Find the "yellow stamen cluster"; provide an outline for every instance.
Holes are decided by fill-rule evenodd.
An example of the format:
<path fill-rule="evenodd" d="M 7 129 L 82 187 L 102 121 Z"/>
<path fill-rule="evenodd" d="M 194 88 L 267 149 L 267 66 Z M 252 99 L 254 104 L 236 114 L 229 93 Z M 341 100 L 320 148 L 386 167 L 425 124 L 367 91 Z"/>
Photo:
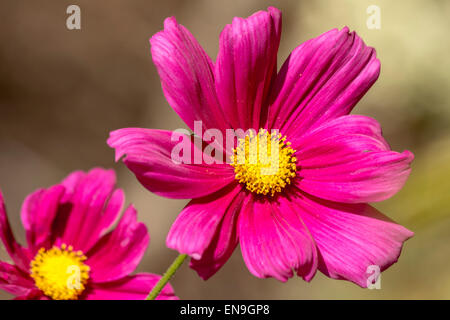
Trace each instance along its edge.
<path fill-rule="evenodd" d="M 238 140 L 238 145 L 234 150 L 234 155 L 232 155 L 230 164 L 234 167 L 235 177 L 240 183 L 245 184 L 246 188 L 250 191 L 258 194 L 274 196 L 276 192 L 280 192 L 289 184 L 296 175 L 297 168 L 296 165 L 297 158 L 293 155 L 296 151 L 290 147 L 290 142 L 286 142 L 286 137 L 277 132 L 270 133 L 264 129 L 260 129 L 257 134 L 252 131 L 243 138 Z"/>
<path fill-rule="evenodd" d="M 76 300 L 85 289 L 85 286 L 89 278 L 89 274 L 90 268 L 83 262 L 87 259 L 81 251 L 73 251 L 73 247 L 63 244 L 60 248 L 55 246 L 48 250 L 40 249 L 31 263 L 30 275 L 34 280 L 37 287 L 47 296 L 55 300 Z"/>

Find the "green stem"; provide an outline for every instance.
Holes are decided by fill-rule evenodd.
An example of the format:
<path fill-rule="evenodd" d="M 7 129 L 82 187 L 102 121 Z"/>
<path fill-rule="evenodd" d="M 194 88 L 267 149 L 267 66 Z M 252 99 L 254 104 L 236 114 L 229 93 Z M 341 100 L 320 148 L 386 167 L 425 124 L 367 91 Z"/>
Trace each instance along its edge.
<path fill-rule="evenodd" d="M 177 257 L 169 267 L 165 273 L 154 287 L 146 298 L 146 300 L 155 300 L 155 299 L 159 294 L 164 287 L 172 277 L 180 266 L 182 265 L 184 261 L 187 257 L 187 254 L 181 254 L 177 256 Z"/>

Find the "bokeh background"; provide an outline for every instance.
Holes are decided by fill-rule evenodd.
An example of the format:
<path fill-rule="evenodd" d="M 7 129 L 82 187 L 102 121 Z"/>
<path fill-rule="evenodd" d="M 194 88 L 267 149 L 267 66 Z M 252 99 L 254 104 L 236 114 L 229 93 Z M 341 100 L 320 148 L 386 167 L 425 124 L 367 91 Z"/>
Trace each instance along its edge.
<path fill-rule="evenodd" d="M 283 31 L 278 59 L 280 64 L 297 45 L 330 29 L 347 25 L 361 35 L 367 44 L 376 48 L 382 66 L 381 77 L 355 109 L 354 113 L 369 115 L 380 121 L 387 139 L 395 150 L 410 149 L 416 154 L 412 174 L 404 189 L 393 198 L 375 206 L 392 218 L 415 232 L 415 237 L 406 243 L 400 261 L 382 274 L 381 290 L 362 289 L 351 283 L 329 279 L 319 273 L 310 284 L 296 277 L 284 284 L 272 279 L 257 279 L 247 271 L 238 248 L 228 263 L 211 280 L 203 281 L 185 264 L 171 281 L 181 299 L 450 299 L 450 131 L 450 74 L 449 1 L 330 0 L 326 1 L 201 0 L 177 1 L 136 0 L 130 1 L 48 0 L 30 1 L 0 1 L 0 186 L 5 196 L 12 225 L 17 237 L 23 241 L 24 235 L 19 218 L 20 206 L 25 196 L 37 188 L 54 184 L 75 169 L 87 170 L 95 166 L 111 167 L 117 170 L 119 186 L 125 189 L 128 202 L 135 203 L 141 220 L 147 223 L 153 240 L 139 269 L 162 274 L 177 254 L 165 247 L 165 237 L 172 222 L 187 201 L 169 200 L 152 195 L 142 187 L 124 165 L 113 161 L 113 151 L 105 143 L 109 131 L 124 127 L 147 127 L 165 129 L 185 127 L 165 101 L 149 50 L 148 38 L 161 29 L 165 17 L 175 15 L 180 23 L 189 28 L 212 57 L 217 56 L 219 31 L 235 16 L 247 16 L 270 5 L 278 6 L 283 12 Z M 74 3 L 81 7 L 81 30 L 68 31 L 66 27 L 66 7 Z M 374 4 L 381 8 L 381 30 L 369 30 L 366 25 L 368 6 Z M 11 297 L 2 291 L 0 298 L 6 299 Z M 0 259 L 8 258 L 2 249 Z"/>

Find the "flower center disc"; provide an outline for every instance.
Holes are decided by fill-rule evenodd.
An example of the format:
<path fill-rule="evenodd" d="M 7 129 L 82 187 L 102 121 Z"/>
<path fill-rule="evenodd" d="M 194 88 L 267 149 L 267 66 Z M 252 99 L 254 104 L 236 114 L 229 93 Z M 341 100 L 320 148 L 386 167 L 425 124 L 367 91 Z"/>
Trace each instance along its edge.
<path fill-rule="evenodd" d="M 280 192 L 289 184 L 296 175 L 297 168 L 296 163 L 295 150 L 290 147 L 290 142 L 286 142 L 286 137 L 281 135 L 278 131 L 270 133 L 264 129 L 260 129 L 257 135 L 252 131 L 243 138 L 238 139 L 238 145 L 234 150 L 234 154 L 231 158 L 231 164 L 234 168 L 236 180 L 245 185 L 247 190 L 258 194 L 274 196 L 275 193 Z"/>
<path fill-rule="evenodd" d="M 89 277 L 89 273 L 90 267 L 83 263 L 87 259 L 81 251 L 73 251 L 72 246 L 66 246 L 64 243 L 60 248 L 56 246 L 48 250 L 40 249 L 31 263 L 30 275 L 34 280 L 37 287 L 47 296 L 55 300 L 75 300 L 84 290 Z"/>

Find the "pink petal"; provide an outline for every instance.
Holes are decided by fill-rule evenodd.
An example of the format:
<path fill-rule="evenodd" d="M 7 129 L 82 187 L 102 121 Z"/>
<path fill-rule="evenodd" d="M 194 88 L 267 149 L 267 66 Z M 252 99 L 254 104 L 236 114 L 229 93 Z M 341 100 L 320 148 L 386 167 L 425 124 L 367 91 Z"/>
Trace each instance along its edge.
<path fill-rule="evenodd" d="M 167 246 L 180 252 L 188 254 L 193 258 L 191 261 L 191 267 L 196 270 L 203 279 L 207 279 L 218 271 L 231 255 L 235 248 L 238 242 L 236 227 L 237 219 L 244 196 L 240 186 L 236 185 L 209 196 L 191 201 L 180 214 L 172 226 L 167 238 Z"/>
<path fill-rule="evenodd" d="M 86 300 L 144 300 L 152 289 L 154 287 L 161 277 L 158 275 L 145 273 L 141 273 L 118 280 L 114 282 L 110 282 L 98 284 L 93 284 L 91 288 L 89 288 L 86 294 L 83 298 Z M 163 289 L 156 299 L 157 300 L 174 300 L 179 299 L 174 295 L 174 291 L 171 285 L 167 284 Z"/>
<path fill-rule="evenodd" d="M 402 153 L 390 151 L 389 147 L 381 135 L 381 130 L 377 122 L 371 118 L 360 116 L 343 116 L 322 125 L 311 132 L 304 135 L 293 144 L 297 149 L 296 156 L 298 160 L 299 174 L 296 184 L 299 188 L 309 193 L 322 198 L 338 202 L 357 203 L 381 201 L 392 196 L 402 188 L 408 177 L 411 169 L 410 165 L 413 159 L 413 154 L 407 150 Z"/>
<path fill-rule="evenodd" d="M 212 61 L 195 39 L 185 27 L 178 24 L 175 18 L 171 17 L 166 19 L 164 23 L 164 31 L 159 32 L 150 39 L 152 56 L 161 79 L 162 88 L 167 100 L 172 107 L 190 128 L 193 129 L 194 121 L 202 120 L 205 129 L 210 128 L 216 128 L 225 130 L 227 126 L 217 100 L 214 84 L 214 78 Z"/>
<path fill-rule="evenodd" d="M 297 211 L 298 209 L 291 204 L 289 199 L 279 197 L 271 203 L 265 199 L 256 199 L 247 202 L 240 216 L 238 224 L 238 230 L 243 258 L 250 272 L 256 276 L 262 278 L 273 277 L 283 282 L 293 276 L 293 270 L 307 281 L 312 280 L 317 268 L 317 255 L 315 243 Z"/>
<path fill-rule="evenodd" d="M 245 19 L 235 17 L 232 24 L 225 27 L 220 36 L 220 46 L 215 67 L 216 89 L 221 105 L 229 119 L 230 125 L 235 129 L 260 128 L 260 120 L 263 115 L 262 109 L 266 106 L 269 89 L 276 72 L 276 61 L 281 32 L 281 12 L 274 8 L 270 8 L 266 11 L 260 11 Z"/>
<path fill-rule="evenodd" d="M 71 173 L 60 183 L 65 187 L 66 191 L 65 195 L 62 200 L 62 202 L 69 202 L 72 198 L 80 184 L 86 177 L 87 173 L 83 171 L 79 170 Z"/>
<path fill-rule="evenodd" d="M 3 243 L 6 250 L 11 258 L 18 267 L 24 272 L 28 272 L 29 268 L 30 259 L 30 255 L 29 251 L 16 242 L 12 231 L 9 223 L 3 198 L 2 192 L 0 190 L 0 238 Z"/>
<path fill-rule="evenodd" d="M 92 248 L 104 233 L 113 223 L 120 213 L 124 200 L 123 191 L 115 189 L 116 178 L 113 170 L 107 170 L 100 168 L 96 168 L 86 173 L 78 171 L 73 173 L 66 178 L 62 183 L 66 190 L 54 227 L 53 233 L 56 237 L 58 242 L 73 246 L 76 250 L 80 250 L 86 253 Z"/>
<path fill-rule="evenodd" d="M 227 211 L 220 222 L 212 239 L 209 245 L 203 253 L 201 259 L 191 259 L 190 263 L 190 267 L 195 270 L 202 279 L 207 280 L 212 276 L 226 263 L 233 253 L 239 241 L 237 231 L 237 222 L 239 215 L 242 200 L 238 197 L 234 201 L 227 209 Z"/>
<path fill-rule="evenodd" d="M 311 127 L 340 116 L 349 114 L 355 105 L 378 78 L 380 68 L 380 64 L 374 49 L 365 45 L 359 36 L 352 32 L 352 34 L 347 27 L 341 30 L 334 29 L 318 37 L 305 42 L 294 50 L 283 65 L 277 77 L 273 94 L 274 101 L 269 110 L 269 127 L 279 129 L 288 136 L 299 136 L 308 131 Z"/>
<path fill-rule="evenodd" d="M 363 287 L 367 286 L 367 279 L 374 271 L 367 272 L 369 266 L 378 266 L 382 272 L 398 260 L 402 248 L 403 242 L 412 237 L 413 233 L 402 226 L 395 223 L 372 207 L 366 204 L 345 204 L 326 201 L 302 193 L 296 201 L 301 210 L 302 218 L 310 231 L 317 245 L 320 255 L 319 271 L 332 278 L 349 280 Z"/>
<path fill-rule="evenodd" d="M 29 289 L 25 294 L 15 297 L 14 300 L 51 300 L 50 298 L 44 295 L 42 291 L 36 288 L 31 288 L 33 289 Z"/>
<path fill-rule="evenodd" d="M 59 209 L 60 201 L 66 189 L 61 185 L 57 185 L 46 189 L 40 189 L 29 195 L 25 200 L 22 207 L 21 214 L 22 222 L 26 232 L 27 241 L 30 249 L 35 252 L 41 248 L 51 246 L 52 225 Z"/>
<path fill-rule="evenodd" d="M 191 142 L 191 157 L 190 164 L 176 162 L 172 160 L 172 151 L 176 145 L 180 143 L 177 139 L 172 140 L 172 131 L 127 128 L 111 132 L 108 141 L 109 146 L 116 149 L 116 161 L 126 154 L 124 162 L 142 184 L 150 191 L 162 196 L 173 198 L 196 198 L 205 196 L 223 188 L 234 180 L 234 172 L 232 167 L 227 164 L 206 164 L 204 160 L 210 158 L 204 154 Z M 200 163 L 196 164 L 198 158 Z M 196 157 L 197 152 L 200 156 Z"/>
<path fill-rule="evenodd" d="M 86 262 L 91 268 L 90 277 L 94 283 L 113 281 L 128 275 L 133 272 L 141 260 L 148 245 L 149 241 L 149 236 L 146 226 L 142 223 L 137 222 L 137 212 L 131 205 L 123 215 L 117 227 L 112 231 L 101 238 L 93 249 L 85 255 L 89 258 Z"/>
<path fill-rule="evenodd" d="M 34 287 L 34 283 L 29 276 L 17 267 L 8 263 L 0 261 L 0 289 L 4 290 L 14 295 L 19 296 L 25 295 Z"/>

